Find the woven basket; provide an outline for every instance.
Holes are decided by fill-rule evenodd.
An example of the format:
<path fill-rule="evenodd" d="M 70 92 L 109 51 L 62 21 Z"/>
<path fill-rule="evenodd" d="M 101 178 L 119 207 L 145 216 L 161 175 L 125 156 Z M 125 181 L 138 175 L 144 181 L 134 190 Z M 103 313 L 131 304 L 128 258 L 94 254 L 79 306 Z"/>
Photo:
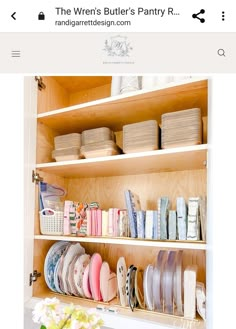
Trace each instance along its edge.
<path fill-rule="evenodd" d="M 45 208 L 39 212 L 40 216 L 40 228 L 41 234 L 46 235 L 63 235 L 64 217 L 64 212 L 62 211 L 53 211 L 55 210 L 49 208 Z M 50 214 L 47 213 L 51 212 L 50 213 Z"/>

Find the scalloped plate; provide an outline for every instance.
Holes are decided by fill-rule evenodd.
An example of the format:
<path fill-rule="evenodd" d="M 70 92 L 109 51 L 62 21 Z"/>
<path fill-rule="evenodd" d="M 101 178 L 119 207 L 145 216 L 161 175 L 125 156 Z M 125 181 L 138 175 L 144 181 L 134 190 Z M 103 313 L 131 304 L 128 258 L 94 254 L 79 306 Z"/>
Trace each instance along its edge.
<path fill-rule="evenodd" d="M 68 247 L 69 242 L 65 241 L 58 241 L 52 245 L 47 254 L 44 263 L 44 275 L 47 286 L 53 291 L 58 292 L 54 283 L 54 272 L 58 261 L 66 249 L 67 245 Z"/>
<path fill-rule="evenodd" d="M 89 269 L 89 282 L 93 299 L 101 302 L 102 298 L 100 290 L 100 272 L 102 264 L 102 258 L 100 254 L 98 253 L 94 253 L 91 258 Z"/>

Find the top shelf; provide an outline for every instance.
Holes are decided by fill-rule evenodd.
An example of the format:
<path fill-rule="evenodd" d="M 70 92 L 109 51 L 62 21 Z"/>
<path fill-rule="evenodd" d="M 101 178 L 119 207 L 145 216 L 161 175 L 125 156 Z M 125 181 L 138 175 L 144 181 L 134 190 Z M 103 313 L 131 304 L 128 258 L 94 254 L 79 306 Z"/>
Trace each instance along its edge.
<path fill-rule="evenodd" d="M 164 113 L 198 107 L 201 108 L 202 116 L 207 116 L 207 80 L 197 79 L 189 79 L 182 82 L 175 83 L 171 83 L 155 90 L 142 90 L 135 92 L 110 97 L 60 109 L 38 114 L 38 122 L 44 124 L 54 130 L 60 135 L 75 132 L 81 132 L 87 129 L 91 129 L 99 127 L 108 127 L 114 131 L 120 131 L 124 125 L 131 123 L 149 120 L 156 120 L 160 125 L 161 119 L 161 115 Z"/>

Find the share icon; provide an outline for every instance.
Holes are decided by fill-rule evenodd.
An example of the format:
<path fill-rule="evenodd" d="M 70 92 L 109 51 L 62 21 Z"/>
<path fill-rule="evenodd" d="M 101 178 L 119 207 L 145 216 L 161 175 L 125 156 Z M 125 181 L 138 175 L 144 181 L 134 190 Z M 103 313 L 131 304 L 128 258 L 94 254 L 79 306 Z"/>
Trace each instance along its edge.
<path fill-rule="evenodd" d="M 195 18 L 199 20 L 200 20 L 201 23 L 204 23 L 206 21 L 204 20 L 206 19 L 202 18 L 197 17 L 201 14 L 204 14 L 205 12 L 204 8 L 203 10 L 202 8 L 197 14 L 193 14 L 192 16 L 195 20 Z"/>

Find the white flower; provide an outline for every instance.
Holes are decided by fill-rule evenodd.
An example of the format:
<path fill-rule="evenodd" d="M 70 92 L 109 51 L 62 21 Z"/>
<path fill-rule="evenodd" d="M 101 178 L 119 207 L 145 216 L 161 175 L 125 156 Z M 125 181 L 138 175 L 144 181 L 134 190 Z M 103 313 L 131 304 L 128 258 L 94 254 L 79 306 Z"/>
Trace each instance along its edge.
<path fill-rule="evenodd" d="M 54 328 L 60 329 L 63 323 L 67 322 L 70 317 L 71 321 L 67 328 L 72 329 L 88 329 L 95 328 L 99 329 L 100 327 L 97 323 L 101 324 L 102 322 L 99 316 L 95 314 L 90 310 L 87 311 L 75 306 L 72 304 L 63 308 L 60 305 L 60 301 L 56 298 L 47 298 L 41 301 L 36 304 L 34 309 L 32 313 L 33 315 L 33 321 L 37 323 L 43 324 L 47 329 Z"/>
<path fill-rule="evenodd" d="M 56 298 L 45 298 L 47 299 L 41 301 L 36 304 L 34 309 L 32 313 L 33 315 L 33 321 L 37 323 L 42 323 L 46 326 L 53 321 L 56 324 L 61 320 L 62 316 L 59 306 L 60 301 Z"/>
<path fill-rule="evenodd" d="M 99 320 L 100 319 L 98 315 L 94 314 L 93 313 L 90 321 L 91 326 L 94 326 L 96 323 L 97 325 L 97 323 Z"/>
<path fill-rule="evenodd" d="M 78 321 L 74 319 L 71 321 L 71 329 L 79 329 L 80 328 L 79 325 Z"/>
<path fill-rule="evenodd" d="M 85 329 L 90 328 L 90 323 L 88 322 L 83 322 L 81 321 L 77 324 L 79 325 L 78 328 L 82 328 Z"/>

